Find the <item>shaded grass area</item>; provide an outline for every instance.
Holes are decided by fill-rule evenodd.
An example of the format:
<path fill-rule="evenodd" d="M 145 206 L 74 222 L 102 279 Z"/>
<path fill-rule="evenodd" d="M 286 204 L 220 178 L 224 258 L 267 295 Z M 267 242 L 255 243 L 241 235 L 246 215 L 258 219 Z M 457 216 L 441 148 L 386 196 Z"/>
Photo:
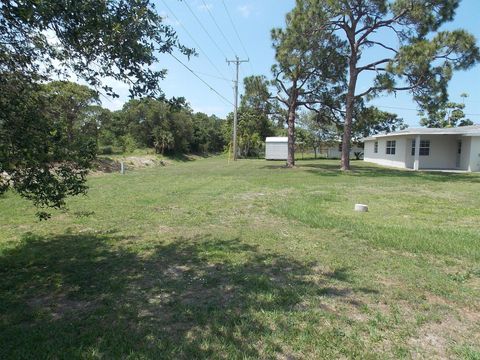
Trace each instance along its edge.
<path fill-rule="evenodd" d="M 167 166 L 91 178 L 89 196 L 70 200 L 68 213 L 57 212 L 49 222 L 37 223 L 31 205 L 10 193 L 0 200 L 0 359 L 56 358 L 161 358 L 180 359 L 203 358 L 295 359 L 314 358 L 478 358 L 480 354 L 480 246 L 478 174 L 417 173 L 379 168 L 357 161 L 351 173 L 338 172 L 338 161 L 298 161 L 298 168 L 287 170 L 279 163 L 252 160 L 229 163 L 223 158 L 209 158 L 186 162 L 181 160 Z M 354 202 L 369 203 L 371 212 L 360 215 L 352 211 Z"/>
<path fill-rule="evenodd" d="M 2 357 L 31 358 L 39 354 L 46 357 L 55 357 L 59 354 L 66 358 L 103 356 L 119 358 L 131 353 L 136 356 L 186 358 L 199 357 L 204 358 L 230 356 L 241 358 L 259 358 L 259 347 L 263 347 L 262 353 L 282 354 L 291 336 L 302 336 L 307 322 L 313 321 L 323 326 L 330 316 L 326 313 L 317 313 L 315 317 L 306 319 L 304 309 L 295 307 L 305 298 L 323 296 L 343 298 L 355 291 L 362 293 L 376 293 L 368 288 L 352 289 L 348 284 L 348 273 L 343 269 L 327 272 L 315 272 L 315 264 L 305 264 L 280 254 L 259 252 L 255 246 L 241 244 L 238 239 L 219 239 L 208 237 L 201 239 L 178 238 L 174 243 L 154 245 L 145 256 L 119 249 L 112 251 L 108 243 L 126 240 L 111 235 L 64 235 L 47 238 L 28 235 L 23 240 L 23 246 L 5 252 L 1 264 L 1 275 L 6 281 L 2 283 L 2 310 L 9 310 L 3 317 L 2 338 L 11 340 L 2 344 Z M 336 336 L 336 328 L 319 331 L 325 346 L 319 353 L 324 355 L 348 354 L 360 344 L 345 342 L 342 336 Z M 328 285 L 331 280 L 348 285 L 342 291 Z M 318 332 L 309 323 L 308 330 Z"/>

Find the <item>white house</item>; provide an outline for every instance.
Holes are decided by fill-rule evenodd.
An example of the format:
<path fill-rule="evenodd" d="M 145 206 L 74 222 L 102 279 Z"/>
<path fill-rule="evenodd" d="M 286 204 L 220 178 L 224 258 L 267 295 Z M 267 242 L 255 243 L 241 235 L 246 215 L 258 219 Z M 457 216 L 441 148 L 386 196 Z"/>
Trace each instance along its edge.
<path fill-rule="evenodd" d="M 266 137 L 265 144 L 265 160 L 287 160 L 288 154 L 288 137 Z"/>
<path fill-rule="evenodd" d="M 364 161 L 370 162 L 386 166 L 413 169 L 436 169 L 451 170 L 480 171 L 480 124 L 455 128 L 412 128 L 386 134 L 375 135 L 364 139 Z"/>

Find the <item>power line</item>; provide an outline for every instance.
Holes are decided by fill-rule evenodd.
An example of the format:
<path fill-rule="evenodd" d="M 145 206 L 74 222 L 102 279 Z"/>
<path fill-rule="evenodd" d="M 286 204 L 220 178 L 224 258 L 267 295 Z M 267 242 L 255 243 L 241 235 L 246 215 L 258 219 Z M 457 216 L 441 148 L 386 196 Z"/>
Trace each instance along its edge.
<path fill-rule="evenodd" d="M 243 43 L 235 25 L 226 5 L 224 0 L 222 0 L 222 3 L 229 19 L 232 26 L 236 35 L 243 50 L 248 59 L 250 59 L 250 57 Z M 254 73 L 253 66 L 249 62 L 252 72 L 253 73 Z"/>
<path fill-rule="evenodd" d="M 225 76 L 218 68 L 213 62 L 207 54 L 202 48 L 199 44 L 194 38 L 188 30 L 170 8 L 167 4 L 165 0 L 161 0 L 164 5 L 183 29 L 190 38 L 193 41 L 200 51 L 211 65 L 221 77 L 225 78 Z"/>
<path fill-rule="evenodd" d="M 230 83 L 232 80 L 227 78 L 221 77 L 207 73 L 192 69 L 194 71 L 198 74 L 213 78 L 225 81 Z"/>
<path fill-rule="evenodd" d="M 194 12 L 192 10 L 190 6 L 187 1 L 183 1 L 183 2 L 199 24 L 210 39 L 212 42 L 220 52 L 221 52 L 225 59 L 227 56 L 223 51 L 218 44 L 213 38 L 205 27 Z"/>
<path fill-rule="evenodd" d="M 233 106 L 235 105 L 222 95 L 209 84 L 198 75 L 189 67 L 174 55 L 171 53 L 169 53 L 174 59 L 182 65 L 197 78 L 203 83 L 212 91 L 218 95 L 218 96 L 229 104 Z"/>
<path fill-rule="evenodd" d="M 384 106 L 377 105 L 373 105 L 380 108 L 395 109 L 400 110 L 417 111 L 417 112 L 421 110 L 417 109 L 409 108 L 400 107 Z M 480 114 L 470 113 L 464 113 L 464 115 L 469 116 L 480 116 Z"/>
<path fill-rule="evenodd" d="M 208 5 L 205 2 L 205 0 L 202 0 L 203 3 L 205 8 L 206 9 L 217 28 L 220 33 L 230 48 L 234 55 L 236 54 L 236 52 L 226 36 L 225 35 L 223 31 L 218 24 L 215 18 L 211 12 Z"/>

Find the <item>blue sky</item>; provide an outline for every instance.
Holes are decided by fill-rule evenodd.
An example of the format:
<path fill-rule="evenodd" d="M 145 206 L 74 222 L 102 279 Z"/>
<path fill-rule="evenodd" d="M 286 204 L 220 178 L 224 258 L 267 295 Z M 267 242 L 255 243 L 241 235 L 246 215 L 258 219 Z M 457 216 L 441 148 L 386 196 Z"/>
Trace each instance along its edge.
<path fill-rule="evenodd" d="M 240 79 L 251 74 L 263 74 L 270 78 L 270 69 L 274 61 L 274 53 L 271 45 L 270 29 L 283 26 L 285 14 L 293 8 L 295 0 L 223 0 L 173 0 L 155 0 L 157 11 L 164 17 L 166 22 L 176 29 L 181 40 L 187 46 L 195 48 L 200 55 L 189 60 L 176 54 L 183 61 L 213 88 L 229 101 L 233 102 L 233 85 L 231 81 L 234 77 L 234 65 L 227 66 L 225 57 L 234 58 L 235 52 L 241 59 L 250 58 L 250 62 L 241 65 Z M 169 55 L 162 55 L 159 66 L 168 69 L 167 78 L 160 84 L 167 96 L 184 96 L 194 110 L 223 117 L 232 110 L 232 105 L 213 92 L 209 88 Z M 476 123 L 480 123 L 480 64 L 468 71 L 455 73 L 449 88 L 451 101 L 461 102 L 460 94 L 466 92 L 470 96 L 465 100 L 467 116 Z M 396 96 L 390 95 L 375 99 L 370 103 L 378 106 L 383 110 L 396 113 L 411 126 L 418 126 L 419 117 L 416 110 L 417 106 L 411 99 L 410 93 L 402 92 Z M 454 22 L 445 25 L 444 29 L 464 28 L 480 39 L 480 25 L 478 21 L 479 0 L 463 0 L 459 8 Z M 128 91 L 125 85 L 117 84 L 115 87 L 121 96 L 117 99 L 103 101 L 105 107 L 119 109 L 127 98 Z M 369 83 L 367 78 L 360 78 L 358 89 L 366 88 Z M 240 38 L 240 42 L 225 10 L 224 3 L 228 10 Z M 223 34 L 219 31 L 210 15 L 214 17 Z"/>

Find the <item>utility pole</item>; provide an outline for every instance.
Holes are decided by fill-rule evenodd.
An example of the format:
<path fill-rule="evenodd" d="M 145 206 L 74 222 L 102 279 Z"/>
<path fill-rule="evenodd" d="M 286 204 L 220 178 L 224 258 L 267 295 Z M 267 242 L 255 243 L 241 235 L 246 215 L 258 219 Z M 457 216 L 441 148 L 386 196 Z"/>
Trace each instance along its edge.
<path fill-rule="evenodd" d="M 234 81 L 234 113 L 233 136 L 233 160 L 236 161 L 237 159 L 237 124 L 238 118 L 237 120 L 238 110 L 238 92 L 239 70 L 239 65 L 244 62 L 249 62 L 249 59 L 245 60 L 240 60 L 238 56 L 235 56 L 235 60 L 226 60 L 228 64 L 233 63 L 235 63 L 236 67 L 236 78 Z"/>

